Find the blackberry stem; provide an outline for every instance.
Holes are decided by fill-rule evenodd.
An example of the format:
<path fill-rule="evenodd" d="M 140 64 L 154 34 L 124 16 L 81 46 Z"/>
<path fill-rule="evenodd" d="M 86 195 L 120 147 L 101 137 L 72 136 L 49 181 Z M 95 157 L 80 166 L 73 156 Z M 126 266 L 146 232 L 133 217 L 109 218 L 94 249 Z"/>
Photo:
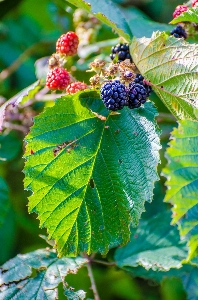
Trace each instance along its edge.
<path fill-rule="evenodd" d="M 88 275 L 90 279 L 91 283 L 91 288 L 93 292 L 94 296 L 94 300 L 100 300 L 100 299 L 97 289 L 95 281 L 92 270 L 91 262 L 88 257 L 87 269 L 88 271 Z"/>

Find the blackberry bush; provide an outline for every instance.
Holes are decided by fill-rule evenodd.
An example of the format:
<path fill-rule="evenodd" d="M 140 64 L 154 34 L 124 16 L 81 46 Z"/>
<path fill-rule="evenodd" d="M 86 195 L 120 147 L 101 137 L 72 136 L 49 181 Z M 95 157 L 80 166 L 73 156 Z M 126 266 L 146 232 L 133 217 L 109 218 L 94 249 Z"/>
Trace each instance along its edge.
<path fill-rule="evenodd" d="M 127 93 L 125 85 L 119 82 L 121 81 L 117 80 L 113 80 L 115 81 L 110 81 L 106 83 L 102 86 L 100 91 L 103 102 L 107 109 L 114 111 L 119 110 L 120 110 L 126 105 L 127 101 Z"/>
<path fill-rule="evenodd" d="M 5 69 L 0 72 L 0 199 L 0 260 L 3 264 L 18 249 L 23 252 L 40 244 L 48 248 L 17 256 L 0 267 L 0 300 L 57 299 L 132 299 L 134 289 L 139 291 L 138 299 L 162 299 L 187 300 L 184 290 L 191 300 L 197 300 L 198 290 L 198 240 L 198 209 L 198 162 L 197 158 L 198 138 L 198 59 L 197 30 L 198 26 L 197 9 L 193 8 L 170 22 L 179 26 L 171 33 L 176 37 L 186 37 L 181 26 L 187 30 L 190 42 L 170 36 L 171 25 L 155 23 L 136 8 L 130 7 L 131 1 L 127 1 L 127 8 L 115 5 L 113 0 L 99 0 L 97 6 L 95 0 L 68 0 L 64 1 L 52 1 L 49 24 L 41 11 L 45 1 L 34 1 L 34 11 L 38 10 L 39 27 L 34 28 L 34 22 L 18 18 L 20 22 L 11 22 L 6 11 L 6 24 L 1 10 L 1 29 L 0 66 Z M 22 178 L 28 197 L 28 212 L 37 214 L 42 233 L 36 228 L 34 220 L 25 215 L 24 193 L 22 186 Z M 34 61 L 31 57 L 36 48 L 35 59 L 41 54 L 45 55 L 35 63 L 37 80 L 30 85 L 31 65 Z M 128 274 L 157 281 L 157 291 L 151 290 L 146 280 L 131 280 Z M 182 293 L 176 294 L 172 275 L 183 282 Z M 57 52 L 53 53 L 57 36 L 65 32 L 65 28 L 76 31 L 62 35 L 57 43 Z M 91 282 L 87 294 L 82 289 L 88 285 L 82 279 L 88 274 Z M 157 95 L 145 103 L 151 91 L 151 85 Z M 29 86 L 21 91 L 14 86 L 17 77 L 21 87 Z M 166 187 L 160 178 L 161 170 L 167 178 Z M 27 47 L 27 52 L 17 59 L 18 51 Z M 76 275 L 69 276 L 85 265 L 87 269 Z M 25 24 L 25 41 L 22 40 L 21 24 Z M 195 7 L 195 1 L 189 0 L 185 9 L 191 6 Z M 44 234 L 44 241 L 36 240 L 38 233 Z M 15 245 L 10 237 L 20 237 L 24 234 Z M 25 13 L 25 6 L 20 4 L 19 14 Z M 112 62 L 109 57 L 111 45 L 116 45 L 112 49 Z M 24 177 L 20 172 L 25 162 Z M 150 10 L 158 1 L 146 7 Z M 6 43 L 7 36 L 14 43 Z M 166 278 L 165 286 L 159 282 Z M 81 11 L 73 12 L 78 5 Z M 97 273 L 92 272 L 93 263 Z M 163 18 L 163 9 L 158 18 Z M 7 88 L 9 93 L 1 95 Z M 166 166 L 164 154 L 169 162 Z M 73 288 L 69 284 L 70 280 L 74 283 Z M 183 10 L 177 8 L 177 15 Z M 11 65 L 7 66 L 5 61 L 10 61 Z M 112 287 L 104 290 L 106 284 Z M 97 264 L 106 265 L 102 269 Z M 20 0 L 29 3 L 33 0 Z M 24 149 L 24 162 L 21 158 Z M 20 93 L 13 96 L 15 90 Z M 105 271 L 112 266 L 112 271 Z M 99 282 L 94 279 L 95 273 Z M 17 69 L 21 63 L 23 68 Z M 123 43 L 118 45 L 118 39 Z"/>

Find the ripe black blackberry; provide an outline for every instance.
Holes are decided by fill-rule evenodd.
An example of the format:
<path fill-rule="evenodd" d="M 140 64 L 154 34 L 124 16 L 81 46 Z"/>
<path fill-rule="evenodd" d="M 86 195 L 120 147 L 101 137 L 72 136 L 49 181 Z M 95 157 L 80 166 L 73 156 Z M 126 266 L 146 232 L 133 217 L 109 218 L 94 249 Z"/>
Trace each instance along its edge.
<path fill-rule="evenodd" d="M 147 97 L 149 97 L 152 91 L 152 90 L 151 86 L 150 86 L 144 82 L 144 77 L 140 74 L 136 74 L 136 77 L 133 82 L 136 83 L 138 83 L 144 86 L 145 90 L 146 88 Z"/>
<path fill-rule="evenodd" d="M 145 87 L 139 83 L 137 83 L 133 82 L 129 84 L 128 95 L 128 105 L 130 109 L 137 108 L 141 106 L 142 103 L 143 105 L 146 101 L 147 96 L 147 92 Z"/>
<path fill-rule="evenodd" d="M 177 27 L 173 29 L 170 33 L 172 35 L 176 38 L 182 38 L 186 39 L 187 37 L 187 35 L 184 28 L 180 25 L 177 25 Z"/>
<path fill-rule="evenodd" d="M 119 82 L 121 81 L 117 80 L 113 80 L 115 81 L 110 81 L 106 83 L 102 86 L 100 91 L 101 93 L 101 97 L 106 108 L 113 111 L 120 110 L 126 105 L 127 101 L 127 93 L 125 85 Z"/>
<path fill-rule="evenodd" d="M 126 59 L 130 59 L 130 62 L 132 62 L 132 58 L 129 51 L 129 45 L 125 43 L 125 44 L 120 43 L 120 44 L 115 45 L 117 46 L 112 47 L 110 57 L 113 61 L 114 60 L 116 56 L 117 53 L 118 57 L 118 62 L 121 62 L 125 60 Z"/>

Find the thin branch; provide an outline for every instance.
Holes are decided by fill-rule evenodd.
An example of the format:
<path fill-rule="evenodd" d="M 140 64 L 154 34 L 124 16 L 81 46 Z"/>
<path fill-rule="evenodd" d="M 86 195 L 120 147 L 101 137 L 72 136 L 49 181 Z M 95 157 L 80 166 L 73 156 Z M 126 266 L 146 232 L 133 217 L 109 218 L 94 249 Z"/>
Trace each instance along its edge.
<path fill-rule="evenodd" d="M 92 270 L 91 263 L 89 260 L 87 264 L 88 274 L 90 278 L 91 284 L 91 288 L 93 291 L 94 296 L 94 300 L 100 300 L 100 299 L 97 289 L 95 281 Z"/>
<path fill-rule="evenodd" d="M 38 47 L 41 45 L 46 44 L 51 44 L 51 42 L 39 42 L 32 45 L 23 52 L 10 66 L 3 70 L 0 74 L 0 82 L 6 79 L 7 78 L 19 68 L 23 62 L 27 60 L 33 53 L 38 51 Z"/>
<path fill-rule="evenodd" d="M 157 119 L 158 123 L 165 123 L 163 122 L 168 123 L 172 123 L 176 122 L 176 119 L 172 114 L 168 113 L 159 113 L 159 116 L 158 114 Z"/>
<path fill-rule="evenodd" d="M 28 130 L 28 128 L 24 126 L 16 124 L 13 124 L 8 122 L 4 122 L 3 127 L 11 130 L 15 130 L 25 133 L 23 134 L 27 134 Z"/>
<path fill-rule="evenodd" d="M 114 262 L 108 262 L 94 259 L 93 258 L 92 262 L 104 265 L 109 266 L 116 266 L 116 263 Z"/>

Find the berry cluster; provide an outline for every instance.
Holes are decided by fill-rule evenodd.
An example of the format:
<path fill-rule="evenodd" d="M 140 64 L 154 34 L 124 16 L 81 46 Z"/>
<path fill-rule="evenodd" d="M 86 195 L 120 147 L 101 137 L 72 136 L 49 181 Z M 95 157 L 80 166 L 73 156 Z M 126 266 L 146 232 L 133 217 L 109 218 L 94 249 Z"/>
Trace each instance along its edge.
<path fill-rule="evenodd" d="M 147 84 L 146 83 L 143 76 L 140 74 L 136 74 L 136 76 L 134 80 L 134 83 L 138 83 L 143 86 L 146 90 L 146 96 L 149 97 L 152 90 L 151 86 L 150 86 Z"/>
<path fill-rule="evenodd" d="M 61 35 L 59 39 L 57 40 L 56 47 L 56 52 L 58 53 L 65 54 L 69 56 L 72 56 L 76 54 L 77 53 L 77 49 L 78 47 L 79 41 L 78 37 L 75 32 L 70 31 L 65 34 Z"/>
<path fill-rule="evenodd" d="M 129 84 L 128 97 L 128 104 L 129 108 L 134 109 L 132 108 L 137 108 L 139 107 L 146 102 L 147 95 L 145 87 L 142 85 L 141 84 L 132 82 L 132 83 Z"/>
<path fill-rule="evenodd" d="M 113 111 L 120 110 L 125 106 L 127 106 L 131 109 L 140 107 L 141 105 L 145 103 L 147 98 L 150 94 L 152 90 L 150 86 L 145 83 L 144 78 L 141 74 L 136 74 L 136 78 L 129 84 L 128 88 L 118 80 L 110 81 L 104 84 L 101 88 L 101 97 L 106 108 Z"/>
<path fill-rule="evenodd" d="M 63 90 L 67 88 L 67 92 L 71 94 L 73 94 L 80 90 L 83 90 L 87 88 L 87 85 L 81 82 L 75 82 L 70 84 L 70 76 L 67 70 L 63 67 L 65 65 L 66 59 L 64 59 L 68 56 L 72 56 L 76 54 L 79 42 L 78 36 L 77 36 L 75 32 L 70 31 L 60 36 L 56 43 L 56 53 L 52 54 L 52 55 L 49 60 L 49 71 L 47 75 L 46 81 L 46 85 L 49 89 L 54 90 Z"/>
<path fill-rule="evenodd" d="M 176 38 L 182 38 L 186 39 L 187 37 L 187 35 L 184 29 L 181 25 L 177 25 L 177 27 L 173 29 L 170 33 L 172 35 Z"/>
<path fill-rule="evenodd" d="M 106 108 L 113 111 L 120 110 L 126 105 L 127 101 L 127 91 L 125 85 L 119 82 L 121 81 L 117 80 L 113 80 L 115 81 L 110 81 L 104 84 L 101 88 L 101 95 L 104 105 L 105 103 Z"/>
<path fill-rule="evenodd" d="M 69 74 L 64 68 L 56 67 L 54 68 L 48 72 L 46 80 L 46 85 L 49 89 L 54 90 L 63 90 L 68 86 L 70 82 L 70 78 Z"/>
<path fill-rule="evenodd" d="M 85 83 L 81 82 L 75 82 L 71 83 L 66 89 L 66 92 L 70 94 L 74 94 L 79 91 L 87 89 L 88 87 Z"/>
<path fill-rule="evenodd" d="M 177 18 L 179 16 L 183 13 L 189 10 L 188 9 L 189 7 L 187 5 L 178 5 L 173 13 L 173 18 Z M 198 0 L 192 0 L 192 7 L 197 7 L 198 5 Z"/>
<path fill-rule="evenodd" d="M 131 63 L 132 62 L 132 58 L 129 51 L 129 45 L 125 43 L 125 44 L 120 43 L 120 44 L 115 45 L 117 46 L 112 47 L 111 51 L 112 53 L 111 52 L 110 57 L 113 61 L 115 58 L 117 54 L 118 57 L 118 63 L 119 63 L 125 60 L 126 59 L 130 59 Z"/>
<path fill-rule="evenodd" d="M 184 12 L 188 10 L 188 7 L 185 5 L 178 5 L 175 10 L 173 14 L 173 18 L 175 18 L 182 14 Z"/>

